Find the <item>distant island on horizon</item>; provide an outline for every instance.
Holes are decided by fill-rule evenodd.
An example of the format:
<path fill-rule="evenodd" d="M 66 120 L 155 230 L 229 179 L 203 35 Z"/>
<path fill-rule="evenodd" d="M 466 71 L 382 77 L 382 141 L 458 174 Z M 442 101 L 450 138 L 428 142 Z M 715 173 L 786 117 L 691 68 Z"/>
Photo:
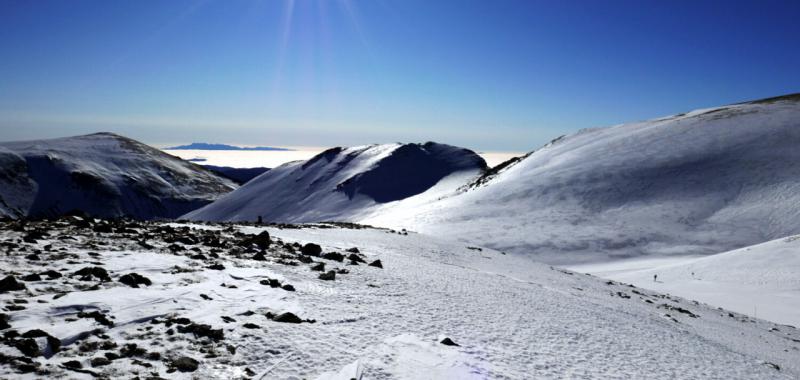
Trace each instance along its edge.
<path fill-rule="evenodd" d="M 294 149 L 271 147 L 242 147 L 224 144 L 202 143 L 190 143 L 192 144 L 163 148 L 165 150 L 218 150 L 225 151 L 223 150 L 240 151 L 291 151 Z"/>

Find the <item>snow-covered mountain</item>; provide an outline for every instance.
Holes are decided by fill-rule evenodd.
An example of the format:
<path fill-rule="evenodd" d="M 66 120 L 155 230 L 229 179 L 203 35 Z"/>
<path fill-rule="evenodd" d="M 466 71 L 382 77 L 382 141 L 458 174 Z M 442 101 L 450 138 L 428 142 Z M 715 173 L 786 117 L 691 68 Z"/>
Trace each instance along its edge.
<path fill-rule="evenodd" d="M 13 217 L 28 216 L 53 216 L 78 209 L 94 215 L 106 217 L 129 216 L 142 219 L 161 217 L 176 217 L 206 204 L 237 187 L 234 183 L 194 164 L 182 160 L 130 139 L 110 133 L 100 133 L 90 135 L 57 139 L 0 143 L 0 214 Z"/>
<path fill-rule="evenodd" d="M 309 222 L 327 220 L 350 221 L 395 228 L 403 228 L 531 256 L 550 263 L 567 264 L 644 256 L 712 254 L 800 233 L 800 121 L 800 94 L 701 110 L 648 121 L 584 130 L 556 139 L 540 149 L 485 171 L 477 158 L 451 147 L 444 156 L 457 156 L 467 160 L 455 167 L 446 166 L 419 186 L 419 173 L 431 167 L 422 160 L 394 160 L 395 166 L 377 164 L 391 157 L 400 144 L 330 150 L 305 163 L 292 163 L 276 169 L 210 205 L 186 216 L 196 220 L 255 220 L 259 214 L 269 221 Z M 404 149 L 419 153 L 429 148 L 408 144 Z M 390 194 L 393 188 L 402 189 L 402 194 Z"/>
<path fill-rule="evenodd" d="M 422 203 L 410 198 L 356 221 L 369 224 L 387 226 L 452 237 L 506 251 L 535 256 L 539 260 L 559 264 L 649 255 L 712 254 L 800 233 L 800 94 L 702 110 L 659 119 L 581 131 L 558 139 L 524 157 L 492 170 L 456 191 L 439 194 Z"/>
<path fill-rule="evenodd" d="M 265 220 L 276 222 L 308 222 L 330 220 L 350 220 L 383 204 L 408 198 L 427 191 L 447 177 L 467 175 L 472 178 L 486 169 L 485 161 L 471 150 L 429 142 L 424 144 L 389 144 L 330 149 L 304 162 L 291 162 L 273 169 L 252 180 L 236 191 L 221 198 L 214 203 L 185 215 L 186 219 L 199 220 L 231 221 L 256 220 L 260 215 Z"/>

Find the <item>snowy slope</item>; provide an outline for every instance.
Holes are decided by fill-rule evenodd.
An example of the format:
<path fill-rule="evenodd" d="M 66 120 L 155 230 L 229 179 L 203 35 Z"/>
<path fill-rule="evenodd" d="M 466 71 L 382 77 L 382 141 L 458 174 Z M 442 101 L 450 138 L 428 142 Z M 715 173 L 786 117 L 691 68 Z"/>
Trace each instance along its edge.
<path fill-rule="evenodd" d="M 36 184 L 27 176 L 27 165 L 25 159 L 18 155 L 0 146 L 0 216 L 11 217 L 15 218 L 25 214 L 32 204 L 33 199 L 30 195 L 36 192 Z"/>
<path fill-rule="evenodd" d="M 521 256 L 480 249 L 412 233 L 402 234 L 389 230 L 344 228 L 328 225 L 276 228 L 229 225 L 197 225 L 123 222 L 112 227 L 117 233 L 93 233 L 101 223 L 73 219 L 53 223 L 5 224 L 0 229 L 0 240 L 17 244 L 1 257 L 2 266 L 19 278 L 52 269 L 63 276 L 24 281 L 26 289 L 0 292 L 9 322 L 0 341 L 0 377 L 27 378 L 92 378 L 88 370 L 100 377 L 127 378 L 157 375 L 163 378 L 350 379 L 479 379 L 618 378 L 791 379 L 800 377 L 800 331 L 681 299 L 541 265 Z M 295 247 L 308 243 L 320 244 L 323 252 L 346 252 L 356 246 L 365 262 L 381 259 L 382 268 L 301 255 Z M 30 358 L 16 347 L 47 346 L 43 333 L 61 340 L 60 351 Z M 242 242 L 265 229 L 273 242 L 257 261 L 259 249 L 242 247 Z M 109 281 L 73 275 L 86 266 L 101 267 L 108 272 Z M 153 281 L 134 289 L 119 282 L 132 271 Z M 323 281 L 311 267 L 322 263 L 326 270 L 338 270 L 334 281 Z M 280 323 L 275 316 L 286 311 L 312 323 Z M 48 235 L 25 243 L 38 231 L 47 231 Z M 27 255 L 34 249 L 41 249 L 37 261 Z M 460 346 L 439 344 L 446 336 Z M 196 360 L 196 368 L 178 364 Z M 279 287 L 292 284 L 294 291 Z M 106 318 L 114 325 L 100 324 Z"/>
<path fill-rule="evenodd" d="M 772 321 L 800 326 L 800 241 L 800 234 L 732 251 L 699 258 L 675 259 L 671 263 L 650 265 L 635 262 L 580 266 L 573 269 L 659 291 L 694 299 L 749 315 L 755 315 Z"/>
<path fill-rule="evenodd" d="M 15 205 L 13 214 L 29 216 L 42 216 L 57 215 L 77 209 L 99 216 L 110 217 L 126 215 L 138 218 L 175 217 L 206 204 L 236 188 L 235 184 L 204 169 L 127 138 L 108 133 L 100 133 L 91 135 L 47 140 L 0 143 L 3 173 L 14 172 L 10 174 L 0 174 L 0 181 L 11 181 L 16 183 L 11 189 L 4 186 L 0 193 L 4 200 L 12 199 Z"/>
<path fill-rule="evenodd" d="M 249 182 L 236 191 L 203 208 L 187 214 L 184 218 L 195 220 L 255 221 L 260 215 L 266 220 L 276 222 L 301 222 L 352 219 L 370 209 L 387 203 L 405 199 L 429 190 L 444 178 L 469 172 L 473 177 L 486 168 L 485 161 L 472 151 L 447 145 L 428 142 L 424 144 L 389 144 L 330 149 L 307 161 L 288 163 L 273 169 Z"/>
<path fill-rule="evenodd" d="M 564 264 L 652 255 L 712 254 L 800 233 L 800 95 L 702 110 L 660 119 L 582 131 L 559 139 L 517 161 L 450 194 L 410 208 L 401 202 L 394 207 L 356 220 L 363 223 L 400 228 L 449 237 L 506 251 L 529 255 L 548 263 Z"/>

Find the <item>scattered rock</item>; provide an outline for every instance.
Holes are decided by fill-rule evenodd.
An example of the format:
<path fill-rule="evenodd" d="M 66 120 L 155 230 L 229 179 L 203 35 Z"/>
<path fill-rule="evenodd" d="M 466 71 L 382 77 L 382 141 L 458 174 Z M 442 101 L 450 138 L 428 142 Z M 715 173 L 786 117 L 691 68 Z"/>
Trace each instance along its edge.
<path fill-rule="evenodd" d="M 287 291 L 295 291 L 295 289 L 292 285 L 288 284 L 284 285 L 283 284 L 282 289 L 283 289 Z"/>
<path fill-rule="evenodd" d="M 62 364 L 63 367 L 71 369 L 79 369 L 83 368 L 83 367 L 80 361 L 75 360 L 71 360 L 63 363 Z"/>
<path fill-rule="evenodd" d="M 111 279 L 108 273 L 104 268 L 97 266 L 93 267 L 85 267 L 79 270 L 72 275 L 75 276 L 80 276 L 79 280 L 84 281 L 91 281 L 95 279 L 99 280 L 102 282 L 110 282 Z"/>
<path fill-rule="evenodd" d="M 199 366 L 199 362 L 191 357 L 183 356 L 177 359 L 176 359 L 171 362 L 171 366 L 181 372 L 193 372 L 197 370 Z"/>
<path fill-rule="evenodd" d="M 265 254 L 262 252 L 257 252 L 252 258 L 253 260 L 260 261 L 265 261 L 267 260 Z"/>
<path fill-rule="evenodd" d="M 325 253 L 322 257 L 325 259 L 341 262 L 344 260 L 344 255 L 341 254 L 336 252 L 328 252 L 330 253 Z"/>
<path fill-rule="evenodd" d="M 322 280 L 331 281 L 335 280 L 336 272 L 334 271 L 329 271 L 326 273 L 321 274 L 317 277 Z"/>
<path fill-rule="evenodd" d="M 92 367 L 98 367 L 105 366 L 111 364 L 111 362 L 108 358 L 104 357 L 96 357 L 91 359 L 90 363 Z"/>
<path fill-rule="evenodd" d="M 699 316 L 686 309 L 684 309 L 680 307 L 671 305 L 664 303 L 660 305 L 659 304 L 658 308 L 662 308 L 673 311 L 688 315 L 690 317 L 694 318 L 698 318 Z"/>
<path fill-rule="evenodd" d="M 286 323 L 293 323 L 298 324 L 303 322 L 303 320 L 294 314 L 290 312 L 286 312 L 279 315 L 272 317 L 272 320 L 277 322 Z"/>
<path fill-rule="evenodd" d="M 312 243 L 308 243 L 301 247 L 301 253 L 304 255 L 310 256 L 319 257 L 322 251 L 321 247 L 317 244 Z"/>
<path fill-rule="evenodd" d="M 372 262 L 367 265 L 369 266 L 380 268 L 383 268 L 381 260 L 376 260 Z"/>
<path fill-rule="evenodd" d="M 31 338 L 24 339 L 17 339 L 12 342 L 12 346 L 16 348 L 25 355 L 29 357 L 36 357 L 41 355 L 40 349 L 35 339 Z"/>
<path fill-rule="evenodd" d="M 237 245 L 245 247 L 249 247 L 254 245 L 262 249 L 266 249 L 270 247 L 271 241 L 269 233 L 267 231 L 263 231 L 255 236 L 243 240 Z"/>
<path fill-rule="evenodd" d="M 217 263 L 206 267 L 207 269 L 214 270 L 224 270 L 225 268 L 225 266 L 221 264 Z"/>
<path fill-rule="evenodd" d="M 207 337 L 214 341 L 219 341 L 224 339 L 224 334 L 222 329 L 213 329 L 210 325 L 202 324 L 191 323 L 185 326 L 178 326 L 177 328 L 178 332 L 185 333 L 190 333 L 197 337 Z"/>
<path fill-rule="evenodd" d="M 147 350 L 138 346 L 137 344 L 133 343 L 128 343 L 123 346 L 120 350 L 120 356 L 129 358 L 134 357 L 142 357 L 147 354 Z"/>
<path fill-rule="evenodd" d="M 366 263 L 366 261 L 357 254 L 353 253 L 352 252 L 349 256 L 348 254 L 348 258 L 351 262 L 362 263 Z"/>
<path fill-rule="evenodd" d="M 9 275 L 4 278 L 0 281 L 0 294 L 5 292 L 22 290 L 26 289 L 25 285 L 17 281 L 14 276 Z"/>
<path fill-rule="evenodd" d="M 86 312 L 79 312 L 77 315 L 78 318 L 90 318 L 94 320 L 102 325 L 110 327 L 114 327 L 114 322 L 110 320 L 107 316 L 99 311 L 93 311 L 88 313 Z"/>
<path fill-rule="evenodd" d="M 325 270 L 325 263 L 320 262 L 313 266 L 311 268 L 312 271 L 320 271 L 320 272 Z"/>
<path fill-rule="evenodd" d="M 276 288 L 281 287 L 281 282 L 275 279 L 264 279 L 266 280 L 261 280 L 260 283 L 262 285 L 269 286 L 273 288 Z"/>
<path fill-rule="evenodd" d="M 445 337 L 440 343 L 447 346 L 453 346 L 460 347 L 460 345 L 451 340 L 449 337 Z"/>
<path fill-rule="evenodd" d="M 22 281 L 31 282 L 41 281 L 42 279 L 40 275 L 35 273 L 34 274 L 30 274 L 22 277 L 20 278 Z"/>
<path fill-rule="evenodd" d="M 126 274 L 119 278 L 119 282 L 127 285 L 133 288 L 139 288 L 139 285 L 143 285 L 148 286 L 152 285 L 151 280 L 147 278 L 136 273 L 132 273 Z"/>
<path fill-rule="evenodd" d="M 63 276 L 60 272 L 53 270 L 47 270 L 47 271 L 40 273 L 43 276 L 45 276 L 50 280 L 61 278 Z"/>
<path fill-rule="evenodd" d="M 258 329 L 262 328 L 258 325 L 253 323 L 246 323 L 242 326 L 245 328 L 250 329 Z"/>

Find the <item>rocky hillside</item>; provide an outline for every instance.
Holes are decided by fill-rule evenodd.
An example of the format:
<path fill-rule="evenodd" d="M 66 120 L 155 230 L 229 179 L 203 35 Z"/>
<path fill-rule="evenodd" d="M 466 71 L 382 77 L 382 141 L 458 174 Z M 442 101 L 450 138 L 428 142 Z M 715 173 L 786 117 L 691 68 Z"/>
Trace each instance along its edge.
<path fill-rule="evenodd" d="M 176 217 L 202 206 L 235 189 L 235 183 L 194 164 L 182 160 L 130 139 L 109 133 L 100 133 L 92 135 L 46 140 L 0 143 L 0 201 L 0 214 L 12 217 L 36 217 L 60 215 L 77 209 L 93 215 L 107 217 L 128 216 L 141 219 Z"/>

